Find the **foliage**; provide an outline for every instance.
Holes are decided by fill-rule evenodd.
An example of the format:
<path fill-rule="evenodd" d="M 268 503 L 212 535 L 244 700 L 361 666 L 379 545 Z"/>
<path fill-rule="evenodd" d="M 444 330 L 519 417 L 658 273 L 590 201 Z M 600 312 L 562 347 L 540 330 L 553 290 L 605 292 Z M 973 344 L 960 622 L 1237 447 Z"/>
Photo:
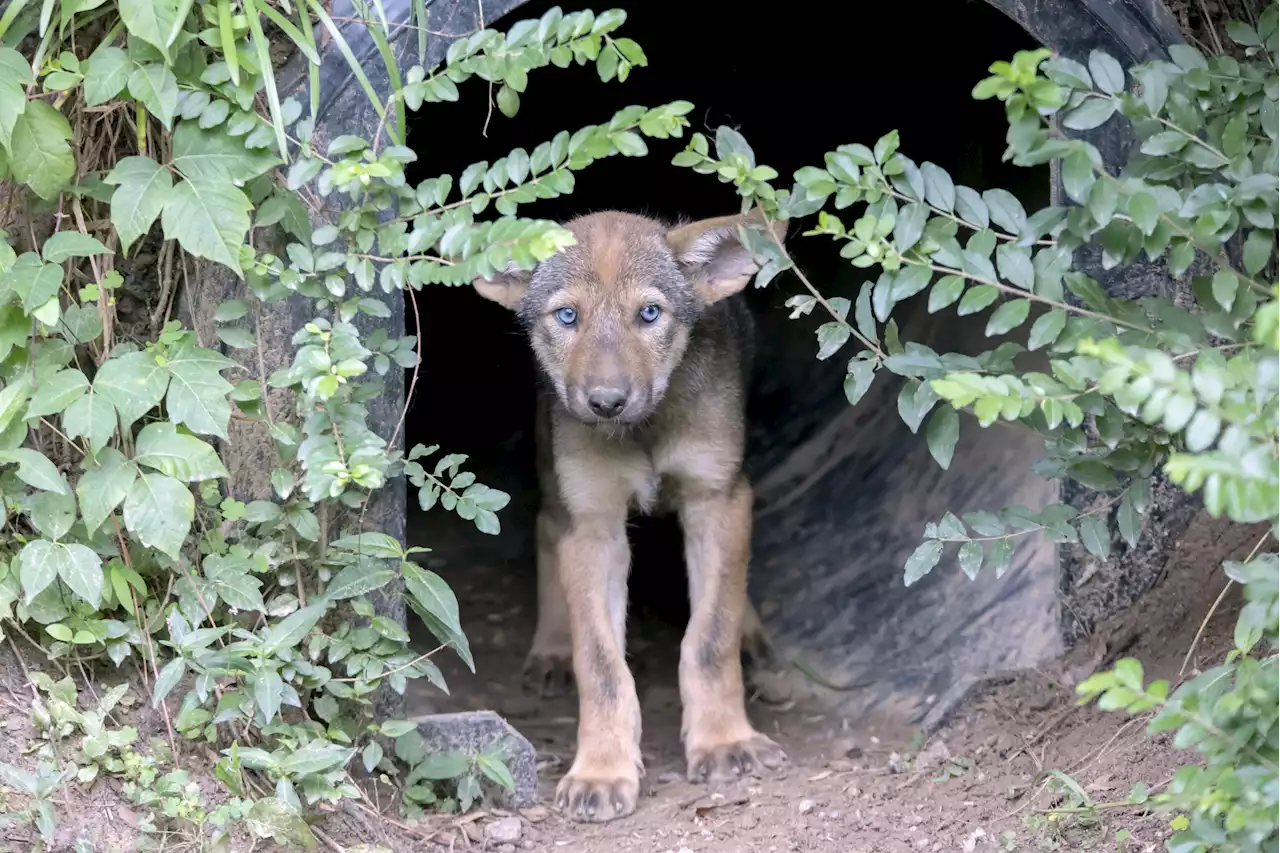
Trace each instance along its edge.
<path fill-rule="evenodd" d="M 104 772 L 125 780 L 125 794 L 151 814 L 142 830 L 186 833 L 197 846 L 222 840 L 234 820 L 258 837 L 314 848 L 315 838 L 303 816 L 311 807 L 362 796 L 357 769 L 401 785 L 405 809 L 471 807 L 489 787 L 513 788 L 501 744 L 472 755 L 429 753 L 411 723 L 377 718 L 379 690 L 403 693 L 410 678 L 446 687 L 432 654 L 414 654 L 393 602 L 402 598 L 438 639 L 474 669 L 457 600 L 444 579 L 413 561 L 423 552 L 369 528 L 370 497 L 402 475 L 416 487 L 424 511 L 439 506 L 493 535 L 509 496 L 477 481 L 464 454 L 419 446 L 407 453 L 369 421 L 368 404 L 383 393 L 381 376 L 419 364 L 415 339 L 363 324 L 393 316 L 388 300 L 428 284 L 462 284 L 512 263 L 528 269 L 573 240 L 553 222 L 516 216 L 520 205 L 573 192 L 575 172 L 606 156 L 647 154 L 647 140 L 681 136 L 691 103 L 635 108 L 508 156 L 410 186 L 404 168 L 418 157 L 405 138 L 407 112 L 459 98 L 458 85 L 473 76 L 489 82 L 500 114 L 514 116 L 535 69 L 593 64 L 602 82 L 623 81 L 648 60 L 638 44 L 617 34 L 624 12 L 550 12 L 501 33 L 488 28 L 453 40 L 442 62 L 429 67 L 425 4 L 413 4 L 419 65 L 397 68 L 381 4 L 354 4 L 385 65 L 393 90 L 378 93 L 325 4 L 312 0 L 47 0 L 10 4 L 0 18 L 0 173 L 9 201 L 54 228 L 0 236 L 0 490 L 7 536 L 0 544 L 0 619 L 41 647 L 52 663 L 135 669 L 165 720 L 170 743 L 135 749 L 136 731 L 106 724 L 123 684 L 92 711 L 77 707 L 75 683 L 36 676 L 49 699 L 35 704 L 49 774 L 9 773 L 29 801 L 23 816 L 52 833 L 52 790 L 72 778 L 85 785 Z M 327 40 L 348 65 L 381 121 L 372 137 L 313 138 L 319 106 L 319 45 Z M 243 296 L 219 304 L 204 337 L 170 318 L 179 281 L 197 261 L 219 266 L 244 283 Z M 247 495 L 231 478 L 225 451 L 234 431 L 266 430 L 276 450 L 270 494 Z M 261 319 L 288 299 L 308 306 L 313 317 L 293 334 L 291 361 L 265 374 Z M 221 754 L 215 771 L 231 798 L 215 808 L 203 800 L 181 757 L 186 741 L 202 741 Z M 296 98 L 281 90 L 274 58 L 283 44 L 298 52 L 310 85 Z M 142 267 L 155 267 L 149 317 L 130 312 L 121 295 L 140 291 Z M 73 761 L 64 741 L 79 738 Z"/>
<path fill-rule="evenodd" d="M 915 584 L 952 551 L 967 576 L 1008 571 L 1017 540 L 1038 533 L 1100 561 L 1138 545 L 1158 477 L 1201 497 L 1211 516 L 1269 525 L 1272 543 L 1280 515 L 1276 242 L 1278 175 L 1277 7 L 1272 4 L 1254 25 L 1231 23 L 1236 55 L 1205 56 L 1187 44 L 1170 47 L 1170 57 L 1125 70 L 1114 58 L 1095 50 L 1085 64 L 1038 49 L 992 65 L 972 95 L 1003 102 L 1008 123 L 1006 159 L 1025 167 L 1057 161 L 1069 202 L 1029 213 L 1011 192 L 960 186 L 936 163 L 917 164 L 901 153 L 896 130 L 870 145 L 848 144 L 826 154 L 822 165 L 799 169 L 790 188 L 774 187 L 777 171 L 761 163 L 740 133 L 722 126 L 712 141 L 697 133 L 673 162 L 735 185 L 746 208 L 783 221 L 817 214 L 806 235 L 831 238 L 854 267 L 879 273 L 851 295 L 825 296 L 797 270 L 782 242 L 745 230 L 741 238 L 764 261 L 757 287 L 791 269 L 809 291 L 788 300 L 794 318 L 825 312 L 817 331 L 817 359 L 832 358 L 853 340 L 862 346 L 848 361 L 844 392 L 855 405 L 884 373 L 902 377 L 897 410 L 912 433 L 922 432 L 935 462 L 948 469 L 957 451 L 962 422 L 1030 429 L 1043 439 L 1046 452 L 1033 474 L 1074 483 L 1091 493 L 1086 504 L 978 509 L 931 523 L 905 564 L 904 583 Z M 1167 683 L 1144 686 L 1131 661 L 1082 685 L 1085 697 L 1102 695 L 1104 707 L 1160 708 L 1154 730 L 1177 729 L 1176 745 L 1197 748 L 1205 763 L 1186 766 L 1153 803 L 1179 812 L 1170 851 L 1277 849 L 1276 565 L 1274 552 L 1226 568 L 1248 598 L 1236 630 L 1236 649 L 1220 667 L 1197 676 L 1169 695 Z M 939 353 L 919 342 L 901 341 L 894 311 L 912 299 L 961 317 L 983 314 L 992 349 L 977 354 Z M 1112 295 L 1086 271 L 1090 256 L 1109 274 L 1144 258 L 1189 278 L 1194 305 L 1151 292 L 1134 299 Z M 1079 134 L 1126 121 L 1136 141 L 1128 161 L 1117 172 L 1105 167 L 1099 150 Z"/>

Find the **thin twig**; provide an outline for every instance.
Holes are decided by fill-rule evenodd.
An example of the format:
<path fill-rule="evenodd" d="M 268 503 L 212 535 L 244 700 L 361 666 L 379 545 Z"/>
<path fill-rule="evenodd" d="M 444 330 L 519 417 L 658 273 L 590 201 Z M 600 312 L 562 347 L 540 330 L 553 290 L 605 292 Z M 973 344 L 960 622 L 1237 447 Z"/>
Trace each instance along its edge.
<path fill-rule="evenodd" d="M 1204 634 L 1211 619 L 1235 582 L 1229 579 L 1223 589 L 1212 604 L 1201 623 L 1184 657 L 1178 674 L 1179 680 L 1183 677 L 1192 658 Z M 1252 560 L 1262 546 L 1267 540 L 1270 535 L 1269 531 L 1258 541 L 1244 561 L 1246 563 Z"/>

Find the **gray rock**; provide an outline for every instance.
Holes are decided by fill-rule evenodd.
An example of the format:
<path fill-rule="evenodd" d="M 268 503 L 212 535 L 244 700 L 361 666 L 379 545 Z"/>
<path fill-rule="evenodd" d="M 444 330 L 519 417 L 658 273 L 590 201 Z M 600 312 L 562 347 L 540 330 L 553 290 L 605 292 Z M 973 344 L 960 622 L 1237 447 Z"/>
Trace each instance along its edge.
<path fill-rule="evenodd" d="M 484 835 L 486 840 L 498 843 L 514 843 L 520 839 L 522 832 L 522 825 L 520 819 L 514 816 L 508 816 L 484 825 Z"/>
<path fill-rule="evenodd" d="M 505 808 L 518 808 L 533 805 L 536 801 L 537 781 L 536 754 L 532 745 L 500 716 L 492 711 L 475 711 L 459 713 L 437 714 L 419 717 L 414 719 L 428 752 L 456 750 L 469 755 L 477 753 L 495 743 L 504 743 L 506 747 L 507 766 L 515 782 L 515 792 L 508 793 L 500 789 L 499 800 Z"/>

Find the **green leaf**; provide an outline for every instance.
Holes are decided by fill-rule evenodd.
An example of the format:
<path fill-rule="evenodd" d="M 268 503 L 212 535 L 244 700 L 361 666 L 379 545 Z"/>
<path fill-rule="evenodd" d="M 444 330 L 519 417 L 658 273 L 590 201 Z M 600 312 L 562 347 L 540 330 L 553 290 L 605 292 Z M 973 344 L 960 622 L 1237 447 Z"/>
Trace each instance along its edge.
<path fill-rule="evenodd" d="M 985 330 L 985 335 L 989 337 L 1004 334 L 1021 325 L 1028 318 L 1030 307 L 1030 300 L 1024 299 L 1017 299 L 1004 303 L 992 313 Z"/>
<path fill-rule="evenodd" d="M 960 566 L 962 570 L 970 580 L 975 580 L 980 571 L 984 556 L 982 545 L 978 542 L 968 541 L 961 545 L 958 556 Z"/>
<path fill-rule="evenodd" d="M 1081 519 L 1079 526 L 1081 540 L 1088 552 L 1098 558 L 1104 560 L 1108 559 L 1110 552 L 1110 535 L 1105 522 L 1095 515 L 1089 515 Z"/>
<path fill-rule="evenodd" d="M 262 646 L 265 654 L 274 654 L 285 649 L 292 649 L 300 643 L 318 622 L 324 612 L 326 603 L 322 601 L 298 610 L 269 628 L 262 636 Z"/>
<path fill-rule="evenodd" d="M 934 412 L 926 429 L 926 438 L 930 453 L 941 468 L 948 469 L 953 458 L 959 435 L 959 416 L 951 405 L 942 405 Z"/>
<path fill-rule="evenodd" d="M 996 251 L 997 268 L 1001 277 L 1015 285 L 1029 291 L 1033 288 L 1035 273 L 1029 249 L 1017 245 L 1011 242 L 1003 242 Z"/>
<path fill-rule="evenodd" d="M 143 545 L 157 549 L 176 561 L 188 536 L 195 511 L 194 499 L 186 485 L 166 475 L 160 474 L 142 474 L 131 486 L 124 502 L 124 519 L 127 528 Z"/>
<path fill-rule="evenodd" d="M 174 423 L 156 422 L 145 426 L 137 437 L 135 463 L 152 468 L 177 479 L 190 482 L 230 476 L 213 447 L 195 436 L 179 433 Z"/>
<path fill-rule="evenodd" d="M 51 300 L 57 294 L 64 275 L 62 268 L 55 264 L 45 263 L 34 252 L 27 252 L 18 257 L 6 273 L 0 285 L 5 286 L 19 299 L 25 312 L 31 314 Z M 27 325 L 26 332 L 31 328 Z"/>
<path fill-rule="evenodd" d="M 166 238 L 176 239 L 189 254 L 223 264 L 239 278 L 244 278 L 239 261 L 239 252 L 251 225 L 249 213 L 253 205 L 242 191 L 224 180 L 200 178 L 180 182 L 172 188 L 163 208 L 162 225 Z"/>
<path fill-rule="evenodd" d="M 1068 113 L 1062 121 L 1063 126 L 1069 129 L 1080 131 L 1089 130 L 1099 127 L 1114 115 L 1118 107 L 1118 102 L 1109 98 L 1089 98 L 1077 108 Z"/>
<path fill-rule="evenodd" d="M 111 218 L 126 252 L 137 238 L 147 233 L 161 213 L 169 197 L 172 187 L 172 180 L 168 170 L 149 157 L 133 156 L 121 159 L 104 181 L 117 187 L 111 198 Z"/>
<path fill-rule="evenodd" d="M 203 566 L 206 580 L 212 584 L 218 595 L 227 605 L 242 611 L 261 612 L 266 610 L 260 589 L 262 582 L 247 572 L 247 562 L 227 556 L 211 555 L 205 558 Z"/>
<path fill-rule="evenodd" d="M 163 367 L 157 364 L 154 356 L 141 350 L 108 359 L 99 370 L 94 380 L 93 389 L 97 395 L 115 407 L 126 429 L 156 406 L 162 399 L 169 383 L 168 373 Z"/>
<path fill-rule="evenodd" d="M 1145 192 L 1138 192 L 1129 198 L 1128 207 L 1129 216 L 1145 236 L 1153 233 L 1159 221 L 1160 213 L 1159 205 L 1154 196 Z"/>
<path fill-rule="evenodd" d="M 18 563 L 19 574 L 24 594 L 24 602 L 29 603 L 52 583 L 58 576 L 58 567 L 61 560 L 65 559 L 65 553 L 58 544 L 44 540 L 35 540 L 28 543 L 19 554 Z"/>
<path fill-rule="evenodd" d="M 97 467 L 87 467 L 76 486 L 76 491 L 84 524 L 90 536 L 97 529 L 126 497 L 137 475 L 136 469 L 121 453 L 113 448 L 103 448 L 97 455 Z"/>
<path fill-rule="evenodd" d="M 1246 272 L 1252 275 L 1257 275 L 1266 265 L 1276 244 L 1276 235 L 1275 231 L 1263 229 L 1253 229 L 1249 234 L 1244 244 L 1243 259 Z"/>
<path fill-rule="evenodd" d="M 1116 519 L 1118 530 L 1125 541 L 1131 549 L 1136 546 L 1141 530 L 1141 518 L 1134 504 L 1132 491 L 1127 491 L 1123 497 L 1117 510 Z"/>
<path fill-rule="evenodd" d="M 133 69 L 133 64 L 124 50 L 110 45 L 101 45 L 90 55 L 83 66 L 84 75 L 84 97 L 87 106 L 96 106 L 104 104 L 115 98 L 124 88 Z"/>
<path fill-rule="evenodd" d="M 165 366 L 172 378 L 166 400 L 169 415 L 174 422 L 182 424 L 195 433 L 227 439 L 227 428 L 231 415 L 231 406 L 227 396 L 235 387 L 219 373 L 225 369 L 239 367 L 236 363 L 215 351 L 199 347 L 188 340 L 173 349 Z"/>
<path fill-rule="evenodd" d="M 1065 327 L 1067 319 L 1066 311 L 1062 309 L 1055 309 L 1039 316 L 1032 326 L 1028 336 L 1028 349 L 1034 351 L 1055 342 Z"/>
<path fill-rule="evenodd" d="M 954 209 L 956 201 L 956 188 L 950 175 L 945 170 L 930 162 L 924 162 L 920 168 L 925 185 L 926 200 L 934 207 L 949 213 Z"/>
<path fill-rule="evenodd" d="M 77 231 L 60 231 L 49 237 L 42 246 L 42 256 L 47 263 L 58 264 L 70 258 L 90 256 L 100 254 L 113 254 L 113 252 L 95 238 Z"/>
<path fill-rule="evenodd" d="M 875 377 L 875 361 L 856 359 L 851 362 L 843 383 L 843 388 L 850 405 L 856 405 L 863 397 L 869 389 Z"/>
<path fill-rule="evenodd" d="M 44 491 L 32 496 L 27 503 L 27 512 L 32 525 L 47 538 L 57 540 L 66 535 L 74 524 L 76 519 L 76 500 L 71 494 L 61 495 L 54 492 Z"/>
<path fill-rule="evenodd" d="M 170 128 L 178 108 L 179 91 L 177 80 L 172 70 L 166 64 L 155 62 L 138 66 L 131 72 L 128 82 L 129 94 L 144 105 L 150 113 L 156 116 L 166 129 Z"/>
<path fill-rule="evenodd" d="M 1200 409 L 1192 418 L 1186 429 L 1184 439 L 1188 450 L 1194 453 L 1198 453 L 1209 449 L 1213 444 L 1221 428 L 1221 419 L 1208 409 Z"/>
<path fill-rule="evenodd" d="M 1239 285 L 1239 280 L 1234 271 L 1227 269 L 1219 269 L 1213 277 L 1211 285 L 1214 298 L 1224 310 L 1230 312 L 1235 301 Z"/>
<path fill-rule="evenodd" d="M 68 406 L 62 415 L 62 428 L 69 438 L 83 437 L 88 439 L 91 454 L 99 454 L 114 435 L 118 424 L 116 410 L 102 395 L 92 390 Z"/>
<path fill-rule="evenodd" d="M 396 579 L 398 573 L 370 558 L 364 558 L 342 569 L 330 583 L 325 592 L 326 597 L 331 600 L 341 600 L 355 597 L 380 588 Z"/>
<path fill-rule="evenodd" d="M 41 453 L 33 449 L 22 447 L 0 453 L 0 463 L 18 463 L 17 476 L 24 482 L 36 489 L 55 492 L 59 494 L 70 494 L 69 486 L 52 461 Z"/>
<path fill-rule="evenodd" d="M 32 397 L 26 415 L 29 419 L 41 416 L 60 413 L 85 394 L 90 384 L 81 371 L 73 368 L 59 371 L 49 378 L 40 386 Z"/>
<path fill-rule="evenodd" d="M 229 135 L 223 127 L 202 130 L 196 122 L 184 121 L 179 123 L 172 136 L 172 163 L 189 181 L 193 180 L 202 186 L 219 182 L 230 185 L 233 181 L 245 184 L 268 171 L 281 162 L 278 158 L 264 150 L 247 149 L 242 141 Z"/>
<path fill-rule="evenodd" d="M 117 0 L 119 14 L 130 34 L 154 46 L 168 62 L 169 58 L 168 49 L 178 34 L 181 23 L 179 11 L 190 7 L 176 0 Z"/>
<path fill-rule="evenodd" d="M 999 294 L 999 289 L 990 285 L 978 285 L 969 289 L 961 300 L 957 310 L 957 315 L 964 316 L 982 311 L 995 301 Z"/>
<path fill-rule="evenodd" d="M 1004 538 L 993 541 L 987 560 L 988 567 L 995 571 L 997 579 L 1002 578 L 1010 565 L 1014 547 L 1013 539 Z"/>
<path fill-rule="evenodd" d="M 1103 51 L 1095 49 L 1091 51 L 1088 60 L 1088 68 L 1094 83 L 1098 89 L 1110 95 L 1114 95 L 1124 91 L 1125 83 L 1124 72 L 1119 62 Z"/>
<path fill-rule="evenodd" d="M 943 549 L 944 543 L 938 540 L 926 540 L 915 549 L 906 562 L 904 574 L 904 585 L 911 586 L 930 572 L 940 561 Z"/>
<path fill-rule="evenodd" d="M 362 762 L 366 772 L 371 774 L 381 762 L 383 757 L 383 750 L 380 744 L 376 741 L 370 741 L 366 746 L 362 753 Z"/>
<path fill-rule="evenodd" d="M 73 179 L 76 167 L 74 156 L 68 142 L 72 137 L 71 126 L 63 115 L 39 98 L 28 102 L 25 109 L 14 122 L 9 150 L 10 168 L 14 177 L 31 188 L 35 194 L 46 200 L 53 200 Z"/>
<path fill-rule="evenodd" d="M 403 545 L 395 538 L 387 534 L 375 531 L 368 531 L 343 537 L 330 543 L 330 547 L 378 558 L 401 559 L 404 555 Z"/>
<path fill-rule="evenodd" d="M 152 707 L 156 709 L 178 683 L 186 672 L 186 664 L 183 658 L 179 657 L 172 660 L 162 668 L 156 680 L 153 690 Z"/>
<path fill-rule="evenodd" d="M 262 714 L 262 722 L 267 725 L 275 718 L 278 713 L 283 698 L 284 682 L 276 668 L 268 668 L 259 672 L 253 679 L 254 698 L 258 708 Z"/>
<path fill-rule="evenodd" d="M 453 593 L 446 582 L 436 573 L 419 567 L 412 563 L 407 562 L 402 565 L 407 589 L 423 608 L 453 632 L 462 633 L 457 602 Z"/>
<path fill-rule="evenodd" d="M 1027 217 L 1024 208 L 1017 198 L 1007 191 L 1000 189 L 993 189 L 984 192 L 982 197 L 990 214 L 991 221 L 1008 233 L 1015 235 L 1019 233 L 1025 225 Z"/>
<path fill-rule="evenodd" d="M 928 304 L 928 313 L 934 313 L 952 304 L 960 298 L 965 288 L 965 281 L 963 277 L 956 275 L 947 275 L 939 279 L 932 288 Z"/>

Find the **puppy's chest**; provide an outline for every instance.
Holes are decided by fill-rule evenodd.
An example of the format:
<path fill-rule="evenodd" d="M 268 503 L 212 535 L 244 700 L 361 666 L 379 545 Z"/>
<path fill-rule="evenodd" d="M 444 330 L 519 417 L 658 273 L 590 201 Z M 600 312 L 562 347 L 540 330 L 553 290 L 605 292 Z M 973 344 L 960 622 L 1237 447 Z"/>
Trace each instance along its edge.
<path fill-rule="evenodd" d="M 597 449 L 603 452 L 571 457 L 557 464 L 560 481 L 572 510 L 589 511 L 625 505 L 629 513 L 652 515 L 675 511 L 688 490 L 716 490 L 730 483 L 737 472 L 737 463 L 723 448 L 688 442 L 647 446 L 639 442 L 616 441 Z"/>

